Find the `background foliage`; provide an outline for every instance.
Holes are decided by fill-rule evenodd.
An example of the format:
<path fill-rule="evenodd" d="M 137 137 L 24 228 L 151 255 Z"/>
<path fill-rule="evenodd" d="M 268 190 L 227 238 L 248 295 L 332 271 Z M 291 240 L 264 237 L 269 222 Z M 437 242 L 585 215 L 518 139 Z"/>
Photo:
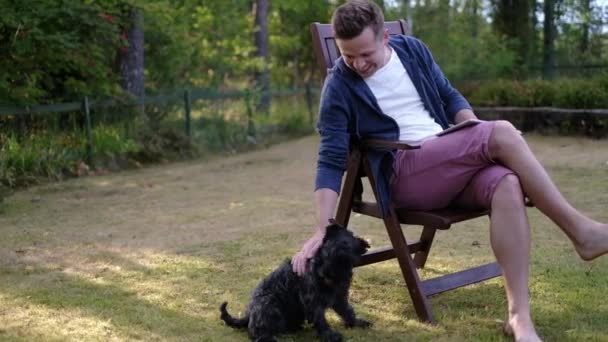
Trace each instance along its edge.
<path fill-rule="evenodd" d="M 97 164 L 108 167 L 122 161 L 157 161 L 200 154 L 201 150 L 236 151 L 247 145 L 274 140 L 277 132 L 292 135 L 311 131 L 314 108 L 301 97 L 281 100 L 256 93 L 261 90 L 318 87 L 322 84 L 314 59 L 308 26 L 312 22 L 329 22 L 332 11 L 344 0 L 82 0 L 0 0 L 0 171 L 4 185 L 25 184 L 35 175 L 53 179 L 78 172 L 84 156 L 84 119 L 80 111 L 55 115 L 13 115 L 1 106 L 24 106 L 79 101 L 86 96 L 93 101 L 112 98 L 116 104 L 104 109 L 94 109 L 92 113 Z M 608 14 L 606 4 L 600 0 L 375 0 L 384 10 L 387 21 L 406 17 L 414 34 L 427 44 L 449 79 L 477 106 L 552 106 L 566 108 L 606 108 L 608 96 L 606 25 Z M 134 10 L 143 18 L 144 89 L 147 96 L 170 94 L 192 88 L 207 88 L 221 91 L 250 90 L 264 106 L 243 106 L 243 99 L 207 101 L 192 103 L 193 135 L 185 138 L 183 127 L 184 102 L 167 101 L 138 107 L 119 105 L 131 95 L 125 89 L 121 63 L 135 46 L 129 35 L 138 25 L 132 15 Z M 593 119 L 593 133 L 589 133 L 589 118 L 559 122 L 561 132 L 582 132 L 596 136 L 606 135 L 606 119 Z M 264 20 L 267 25 L 267 49 L 253 36 L 260 31 Z M 269 4 L 267 16 L 256 16 L 257 10 Z"/>
<path fill-rule="evenodd" d="M 148 93 L 189 86 L 201 87 L 242 88 L 252 84 L 254 72 L 263 61 L 252 56 L 256 48 L 253 35 L 256 30 L 254 19 L 255 4 L 261 1 L 243 0 L 208 1 L 202 0 L 90 0 L 79 2 L 64 0 L 0 0 L 0 103 L 23 104 L 54 103 L 78 99 L 85 95 L 97 97 L 115 96 L 121 92 L 118 80 L 117 60 L 127 44 L 125 34 L 131 25 L 128 15 L 130 9 L 135 8 L 143 14 L 145 37 L 145 85 Z M 502 78 L 528 79 L 541 76 L 543 60 L 543 1 L 467 0 L 387 1 L 378 1 L 385 9 L 387 19 L 408 18 L 414 34 L 428 44 L 447 75 L 453 82 Z M 289 87 L 311 81 L 320 82 L 313 57 L 308 24 L 315 21 L 328 22 L 333 9 L 343 1 L 265 0 L 271 5 L 267 20 L 269 24 L 269 66 L 273 87 Z M 552 23 L 557 33 L 554 43 L 555 67 L 559 76 L 598 74 L 607 65 L 605 23 L 608 17 L 606 6 L 598 0 L 548 0 L 555 13 Z"/>

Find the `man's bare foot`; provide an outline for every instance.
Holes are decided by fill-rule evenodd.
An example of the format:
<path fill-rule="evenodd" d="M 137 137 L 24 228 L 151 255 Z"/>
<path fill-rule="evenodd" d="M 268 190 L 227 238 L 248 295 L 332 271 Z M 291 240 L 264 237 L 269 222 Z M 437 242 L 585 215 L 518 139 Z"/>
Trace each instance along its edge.
<path fill-rule="evenodd" d="M 530 319 L 525 320 L 519 319 L 515 316 L 510 319 L 504 323 L 503 330 L 504 334 L 513 337 L 515 342 L 538 342 L 542 341 L 535 331 L 533 324 Z"/>
<path fill-rule="evenodd" d="M 608 224 L 594 223 L 586 232 L 585 236 L 580 243 L 574 243 L 575 248 L 580 257 L 585 261 L 589 261 L 608 253 Z"/>

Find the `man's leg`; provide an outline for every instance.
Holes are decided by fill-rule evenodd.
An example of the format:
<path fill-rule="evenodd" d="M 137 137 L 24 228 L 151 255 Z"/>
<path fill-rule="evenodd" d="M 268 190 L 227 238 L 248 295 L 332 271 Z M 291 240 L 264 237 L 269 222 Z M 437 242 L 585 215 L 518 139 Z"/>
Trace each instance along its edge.
<path fill-rule="evenodd" d="M 502 271 L 508 303 L 508 319 L 505 328 L 512 332 L 516 341 L 539 341 L 530 314 L 529 291 L 528 283 L 529 277 L 530 242 L 530 230 L 521 188 L 518 178 L 513 173 L 503 177 L 499 182 L 494 191 L 491 202 L 491 219 L 490 240 L 494 253 Z"/>
<path fill-rule="evenodd" d="M 514 171 L 517 175 L 526 194 L 532 201 L 536 207 L 559 226 L 567 235 L 573 243 L 578 254 L 585 260 L 590 260 L 608 253 L 608 225 L 600 223 L 589 218 L 582 214 L 570 205 L 559 191 L 529 148 L 527 144 L 515 128 L 508 121 L 497 121 L 490 137 L 489 146 L 489 153 L 492 158 Z"/>

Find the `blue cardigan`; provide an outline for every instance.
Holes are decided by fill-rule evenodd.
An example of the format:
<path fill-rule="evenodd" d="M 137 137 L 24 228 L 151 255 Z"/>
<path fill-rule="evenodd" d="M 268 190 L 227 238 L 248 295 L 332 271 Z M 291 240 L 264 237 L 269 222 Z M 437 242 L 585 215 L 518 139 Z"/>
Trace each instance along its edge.
<path fill-rule="evenodd" d="M 317 129 L 321 138 L 319 152 L 315 189 L 328 188 L 340 193 L 341 181 L 347 165 L 347 159 L 350 145 L 358 140 L 370 138 L 392 140 L 399 140 L 399 128 L 395 120 L 382 112 L 373 94 L 363 79 L 346 65 L 343 59 L 339 58 L 325 80 L 321 96 L 320 109 Z M 445 129 L 453 122 L 455 114 L 462 109 L 471 109 L 470 105 L 462 95 L 452 87 L 436 63 L 427 47 L 419 40 L 410 36 L 399 35 L 390 37 L 389 43 L 401 61 L 419 94 L 425 107 L 437 123 Z M 385 213 L 390 202 L 389 179 L 394 158 L 394 151 L 373 151 L 368 156 L 379 194 L 379 204 Z"/>

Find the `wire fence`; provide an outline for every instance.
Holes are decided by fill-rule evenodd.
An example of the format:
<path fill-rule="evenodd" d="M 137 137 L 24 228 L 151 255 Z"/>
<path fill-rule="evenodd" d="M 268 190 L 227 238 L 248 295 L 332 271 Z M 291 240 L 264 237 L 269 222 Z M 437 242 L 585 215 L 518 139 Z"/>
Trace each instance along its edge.
<path fill-rule="evenodd" d="M 140 98 L 120 99 L 91 99 L 86 97 L 78 101 L 47 105 L 15 106 L 0 105 L 0 143 L 4 143 L 2 137 L 12 136 L 18 139 L 42 133 L 62 137 L 64 143 L 68 144 L 73 140 L 84 140 L 85 161 L 92 166 L 94 156 L 112 148 L 108 144 L 117 143 L 121 138 L 134 139 L 142 120 L 152 124 L 157 131 L 181 132 L 192 144 L 211 150 L 233 149 L 279 132 L 311 131 L 316 117 L 320 89 L 307 85 L 297 88 L 271 90 L 269 94 L 271 99 L 270 108 L 259 109 L 260 93 L 252 90 L 224 90 L 201 88 L 174 90 Z M 545 107 L 530 108 L 512 107 L 476 107 L 475 110 L 482 119 L 507 119 L 527 130 L 558 125 L 570 127 L 579 126 L 588 133 L 593 130 L 591 135 L 604 136 L 607 132 L 608 109 L 569 109 Z M 114 142 L 101 138 L 95 129 L 111 127 L 111 132 L 115 137 Z"/>
<path fill-rule="evenodd" d="M 312 129 L 317 109 L 319 89 L 306 84 L 304 87 L 272 90 L 268 94 L 271 99 L 270 108 L 259 108 L 260 92 L 248 90 L 225 90 L 196 88 L 170 91 L 140 98 L 122 99 L 92 99 L 85 97 L 79 101 L 47 105 L 17 106 L 0 105 L 0 137 L 10 135 L 19 139 L 35 134 L 45 133 L 59 135 L 79 134 L 85 139 L 86 161 L 92 163 L 94 154 L 99 151 L 98 145 L 103 142 L 96 139 L 95 130 L 101 127 L 112 127 L 122 137 L 134 137 L 142 120 L 158 131 L 180 132 L 193 144 L 212 150 L 232 148 L 279 132 Z"/>

